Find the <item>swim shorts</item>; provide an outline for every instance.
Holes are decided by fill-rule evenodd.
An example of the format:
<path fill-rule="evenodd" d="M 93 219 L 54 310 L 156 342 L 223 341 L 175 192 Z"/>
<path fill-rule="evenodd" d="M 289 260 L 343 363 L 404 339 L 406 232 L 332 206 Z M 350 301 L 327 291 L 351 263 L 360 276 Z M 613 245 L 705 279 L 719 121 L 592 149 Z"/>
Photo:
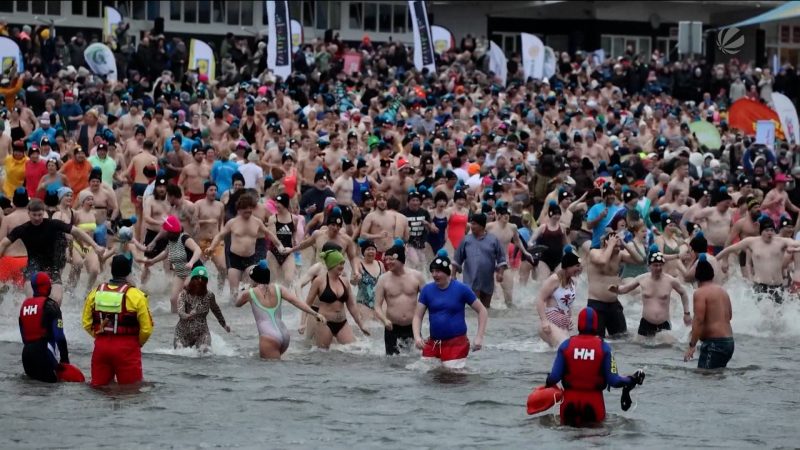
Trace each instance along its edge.
<path fill-rule="evenodd" d="M 387 355 L 395 355 L 400 354 L 400 349 L 407 349 L 413 347 L 413 331 L 411 325 L 399 325 L 393 324 L 392 330 L 386 329 L 384 330 L 385 350 Z"/>
<path fill-rule="evenodd" d="M 143 202 L 143 198 L 148 185 L 144 183 L 133 183 L 130 190 L 131 202 L 135 205 L 141 205 Z"/>
<path fill-rule="evenodd" d="M 734 340 L 732 336 L 725 338 L 714 338 L 703 340 L 700 350 L 700 355 L 698 361 L 698 368 L 705 369 L 713 369 L 726 367 L 734 352 Z"/>
<path fill-rule="evenodd" d="M 669 321 L 666 321 L 660 324 L 654 324 L 648 321 L 643 318 L 641 318 L 638 330 L 638 333 L 640 336 L 651 337 L 655 336 L 658 332 L 665 330 L 671 330 L 671 325 Z"/>
<path fill-rule="evenodd" d="M 463 335 L 444 340 L 434 340 L 430 337 L 426 342 L 421 355 L 424 358 L 438 358 L 446 368 L 464 368 L 469 351 L 469 341 L 466 335 Z"/>
<path fill-rule="evenodd" d="M 724 248 L 724 246 L 714 246 L 709 244 L 707 248 L 707 253 L 708 253 L 715 256 L 716 255 L 721 252 Z"/>
<path fill-rule="evenodd" d="M 25 269 L 28 263 L 28 256 L 5 256 L 0 258 L 0 283 L 11 283 L 18 287 L 22 287 L 26 280 L 24 275 Z"/>
<path fill-rule="evenodd" d="M 623 311 L 623 307 L 618 300 L 613 302 L 605 302 L 597 300 L 589 299 L 587 306 L 592 308 L 598 313 L 598 327 L 597 334 L 602 338 L 606 337 L 606 332 L 610 336 L 620 335 L 627 333 L 627 325 Z"/>
<path fill-rule="evenodd" d="M 244 257 L 231 252 L 230 255 L 230 261 L 229 268 L 237 270 L 244 272 L 246 268 L 253 265 L 258 264 L 260 260 L 256 254 Z"/>
<path fill-rule="evenodd" d="M 205 198 L 205 194 L 203 193 L 197 194 L 191 193 L 187 193 L 188 200 L 193 203 L 194 203 Z"/>
<path fill-rule="evenodd" d="M 754 283 L 753 287 L 756 294 L 758 294 L 757 298 L 759 302 L 764 296 L 766 296 L 771 299 L 774 303 L 779 304 L 783 303 L 783 286 L 779 285 L 769 285 L 761 283 Z"/>
<path fill-rule="evenodd" d="M 198 241 L 198 245 L 204 254 L 209 249 L 213 239 L 203 239 Z M 224 250 L 223 246 L 219 243 L 214 250 L 212 256 L 222 255 Z"/>

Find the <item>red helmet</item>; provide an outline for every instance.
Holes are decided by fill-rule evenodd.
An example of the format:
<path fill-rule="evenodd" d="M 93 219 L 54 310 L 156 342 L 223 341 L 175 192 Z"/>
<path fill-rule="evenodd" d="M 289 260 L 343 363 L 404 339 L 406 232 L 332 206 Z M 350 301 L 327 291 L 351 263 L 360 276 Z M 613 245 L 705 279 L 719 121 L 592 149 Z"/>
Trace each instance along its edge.
<path fill-rule="evenodd" d="M 598 316 L 596 312 L 590 307 L 586 307 L 579 312 L 578 319 L 578 329 L 580 334 L 593 334 L 597 331 L 598 327 Z"/>
<path fill-rule="evenodd" d="M 50 295 L 52 284 L 51 279 L 47 273 L 43 272 L 37 272 L 32 275 L 30 280 L 34 298 L 35 297 L 47 297 Z"/>

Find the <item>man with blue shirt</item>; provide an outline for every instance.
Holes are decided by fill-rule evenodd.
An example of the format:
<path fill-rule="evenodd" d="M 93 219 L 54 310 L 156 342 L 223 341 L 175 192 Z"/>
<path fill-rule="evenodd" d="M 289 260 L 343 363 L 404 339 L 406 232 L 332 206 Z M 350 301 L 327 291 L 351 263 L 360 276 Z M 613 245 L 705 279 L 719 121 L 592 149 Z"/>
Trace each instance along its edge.
<path fill-rule="evenodd" d="M 51 142 L 55 142 L 56 129 L 51 126 L 50 115 L 48 112 L 44 112 L 40 117 L 39 121 L 40 123 L 40 127 L 33 131 L 26 140 L 28 148 L 34 143 L 39 144 L 43 138 L 47 138 Z"/>
<path fill-rule="evenodd" d="M 592 248 L 600 248 L 601 243 L 601 239 L 605 232 L 605 230 L 622 207 L 617 204 L 617 199 L 615 191 L 608 183 L 602 187 L 602 191 L 604 202 L 595 205 L 587 212 L 587 220 L 589 228 L 592 230 Z"/>
<path fill-rule="evenodd" d="M 218 189 L 217 196 L 217 200 L 219 200 L 223 194 L 231 188 L 233 180 L 233 175 L 238 173 L 238 165 L 234 162 L 229 160 L 230 156 L 230 151 L 227 149 L 221 149 L 218 153 L 218 159 L 213 164 L 210 173 L 211 181 L 217 185 Z"/>
<path fill-rule="evenodd" d="M 488 319 L 488 312 L 469 287 L 451 277 L 452 265 L 445 250 L 441 249 L 429 266 L 434 281 L 423 287 L 412 323 L 412 330 L 416 347 L 422 350 L 422 358 L 438 358 L 446 368 L 464 368 L 470 348 L 465 317 L 465 305 L 469 305 L 478 315 L 478 329 L 472 348 L 473 352 L 481 349 Z M 421 324 L 427 310 L 429 312 L 430 338 L 424 341 L 421 335 Z"/>

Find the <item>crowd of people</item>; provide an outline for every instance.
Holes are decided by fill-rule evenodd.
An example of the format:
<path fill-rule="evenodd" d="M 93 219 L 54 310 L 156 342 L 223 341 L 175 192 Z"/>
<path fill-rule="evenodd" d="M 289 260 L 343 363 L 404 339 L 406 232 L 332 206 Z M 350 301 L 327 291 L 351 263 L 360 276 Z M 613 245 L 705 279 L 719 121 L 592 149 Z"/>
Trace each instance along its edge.
<path fill-rule="evenodd" d="M 570 386 L 632 386 L 644 377 L 617 377 L 614 363 L 600 382 L 578 381 L 570 368 L 576 343 L 574 317 L 583 305 L 578 336 L 622 336 L 629 331 L 620 295 L 635 292 L 644 304 L 636 338 L 673 341 L 671 297 L 680 298 L 684 325 L 692 327 L 687 360 L 700 340 L 699 368 L 724 368 L 733 353 L 730 299 L 722 286 L 730 276 L 748 279 L 760 297 L 779 304 L 800 288 L 800 244 L 794 239 L 800 202 L 800 172 L 794 147 L 779 141 L 773 151 L 726 124 L 730 103 L 745 96 L 767 103 L 772 89 L 796 99 L 796 72 L 788 66 L 777 76 L 739 60 L 711 66 L 702 61 L 669 62 L 663 54 L 625 56 L 598 61 L 586 54 L 560 55 L 555 76 L 544 80 L 524 79 L 519 55 L 510 56 L 508 80 L 497 80 L 487 68 L 486 40 L 466 37 L 458 48 L 437 56 L 436 72 L 414 70 L 412 50 L 398 43 L 348 45 L 333 35 L 303 46 L 294 56 L 294 73 L 284 81 L 263 68 L 265 46 L 227 35 L 218 55 L 224 72 L 215 80 L 186 68 L 185 44 L 146 34 L 134 52 L 122 26 L 116 43 L 120 80 L 112 83 L 92 74 L 71 47 L 85 45 L 80 35 L 71 39 L 66 52 L 60 34 L 51 53 L 48 28 L 11 30 L 11 37 L 27 36 L 25 71 L 3 73 L 0 158 L 4 162 L 0 256 L 0 281 L 47 300 L 48 322 L 63 299 L 61 272 L 69 266 L 68 285 L 86 287 L 83 325 L 96 339 L 91 383 L 124 382 L 142 380 L 140 351 L 153 329 L 147 303 L 163 299 L 143 294 L 153 277 L 169 277 L 171 310 L 178 315 L 174 345 L 209 348 L 208 312 L 229 332 L 223 313 L 227 306 L 251 304 L 262 358 L 279 358 L 290 345 L 290 333 L 280 317 L 284 300 L 303 312 L 299 332 L 323 349 L 368 336 L 370 320 L 383 324 L 387 356 L 416 348 L 451 367 L 462 366 L 470 350 L 482 348 L 491 306 L 519 307 L 518 285 L 537 284 L 538 334 L 559 352 L 548 385 L 570 376 Z M 693 121 L 708 121 L 718 128 L 723 146 L 709 149 L 687 127 Z M 20 319 L 26 346 L 64 340 L 52 327 L 27 335 Z M 349 48 L 363 53 L 361 71 L 344 73 L 342 56 Z M 61 360 L 68 362 L 66 343 L 27 351 L 23 363 L 62 347 Z M 478 315 L 478 328 L 471 342 L 467 337 L 466 304 Z M 586 271 L 588 299 L 577 299 L 576 284 Z M 430 338 L 424 339 L 421 322 L 429 314 Z M 590 341 L 600 354 L 611 354 L 607 344 Z M 589 400 L 573 397 L 576 409 Z"/>

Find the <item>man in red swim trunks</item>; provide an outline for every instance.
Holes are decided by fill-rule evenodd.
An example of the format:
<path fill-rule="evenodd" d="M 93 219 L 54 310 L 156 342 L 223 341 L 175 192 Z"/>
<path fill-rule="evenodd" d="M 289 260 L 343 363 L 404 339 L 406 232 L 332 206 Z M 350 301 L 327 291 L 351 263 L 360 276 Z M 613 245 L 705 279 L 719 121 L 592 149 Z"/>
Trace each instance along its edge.
<path fill-rule="evenodd" d="M 578 319 L 579 334 L 566 340 L 560 345 L 551 371 L 546 380 L 546 386 L 550 387 L 562 382 L 564 394 L 560 409 L 561 423 L 570 426 L 585 426 L 600 423 L 606 418 L 603 391 L 607 386 L 630 389 L 644 380 L 644 374 L 641 370 L 630 376 L 625 377 L 617 375 L 617 369 L 610 346 L 601 338 L 596 335 L 598 324 L 598 314 L 591 308 L 587 307 L 580 312 Z"/>

